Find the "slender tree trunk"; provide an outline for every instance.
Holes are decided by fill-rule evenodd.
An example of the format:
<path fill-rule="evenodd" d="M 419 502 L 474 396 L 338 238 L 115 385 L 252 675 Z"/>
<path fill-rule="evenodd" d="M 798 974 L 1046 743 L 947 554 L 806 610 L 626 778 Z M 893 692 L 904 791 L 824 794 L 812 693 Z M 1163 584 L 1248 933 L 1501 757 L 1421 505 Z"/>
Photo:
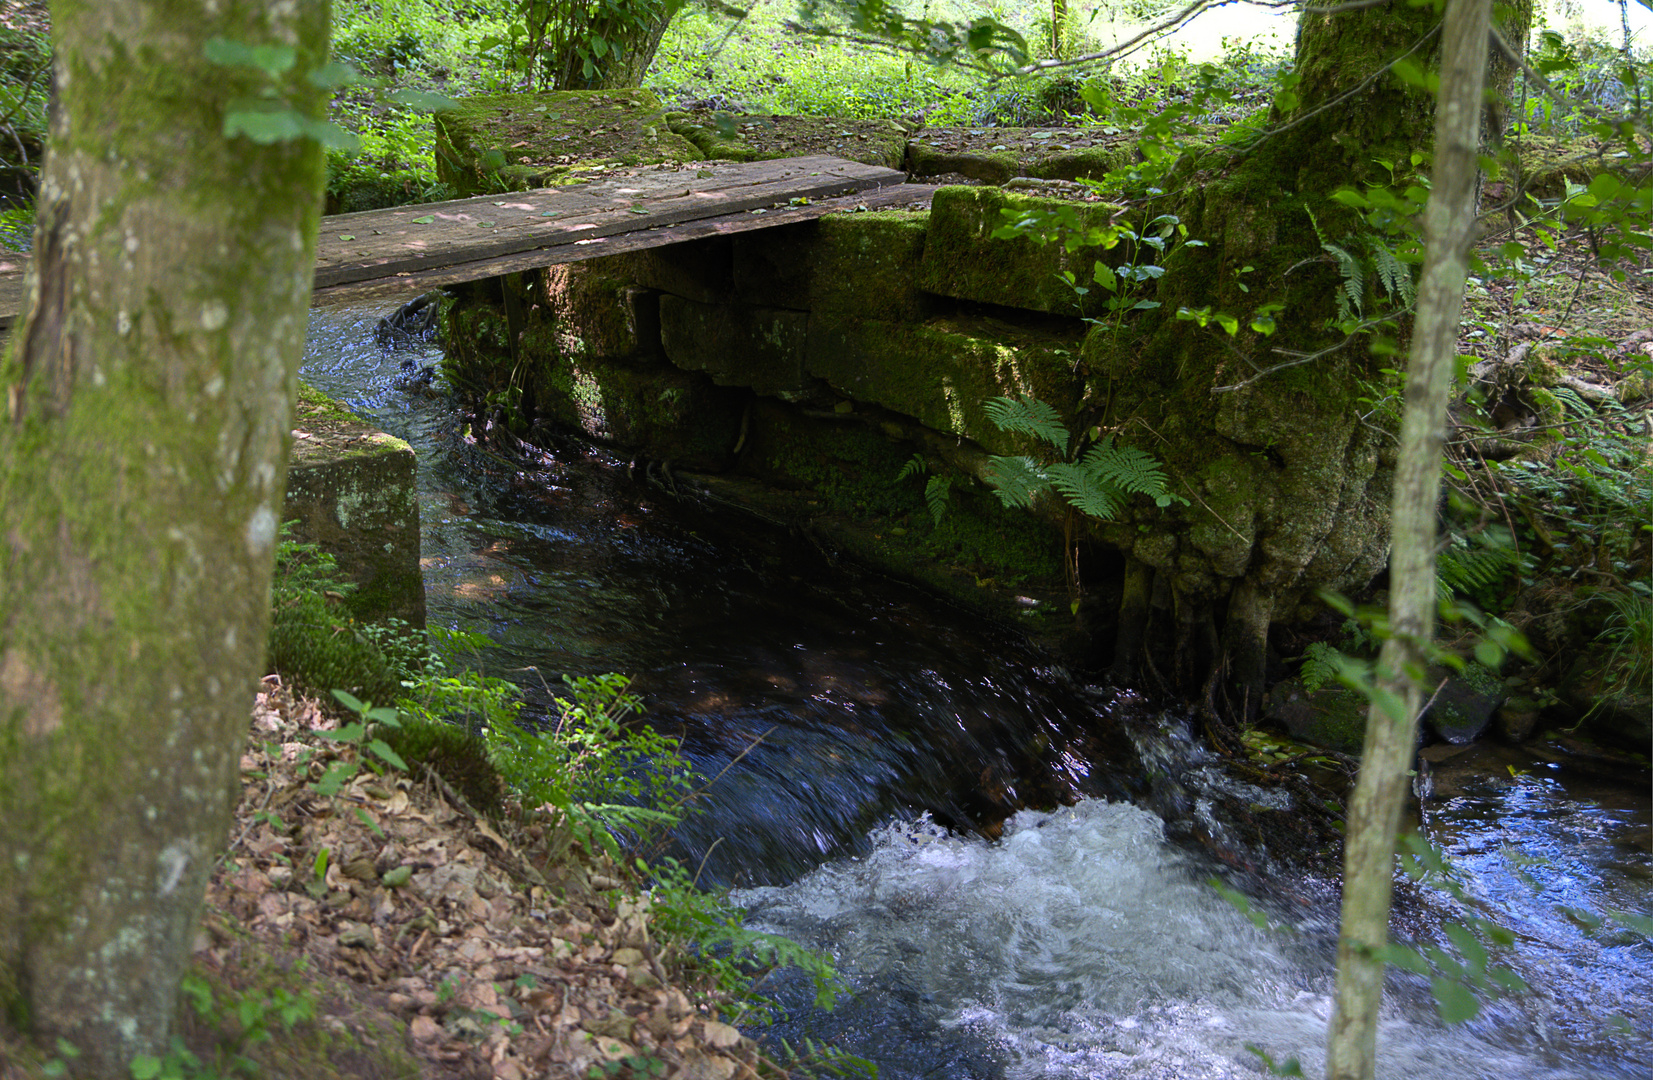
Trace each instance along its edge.
<path fill-rule="evenodd" d="M 1329 1029 L 1327 1075 L 1332 1080 L 1370 1080 L 1374 1075 L 1376 1027 L 1385 966 L 1372 952 L 1386 943 L 1394 867 L 1394 850 L 1413 753 L 1426 648 L 1432 633 L 1435 604 L 1434 550 L 1444 430 L 1470 245 L 1474 234 L 1473 196 L 1477 172 L 1476 151 L 1487 50 L 1490 0 L 1449 0 L 1443 32 L 1443 57 L 1430 197 L 1424 222 L 1428 247 L 1410 356 L 1393 500 L 1390 611 L 1391 636 L 1382 649 L 1357 786 L 1349 807 L 1336 1002 Z"/>
<path fill-rule="evenodd" d="M 39 199 L 34 261 L 23 320 L 0 367 L 7 407 L 0 419 L 0 1016 L 19 1022 L 46 1048 L 62 1037 L 80 1049 L 76 1075 L 125 1078 L 134 1055 L 164 1051 L 212 863 L 226 840 L 251 696 L 263 651 L 272 555 L 284 488 L 291 397 L 306 326 L 322 180 L 320 148 L 306 140 L 263 146 L 221 135 L 229 103 L 271 90 L 302 113 L 319 116 L 323 95 L 303 75 L 327 60 L 328 0 L 53 0 L 57 103 Z M 213 39 L 295 49 L 297 62 L 277 74 L 208 62 L 203 49 Z"/>

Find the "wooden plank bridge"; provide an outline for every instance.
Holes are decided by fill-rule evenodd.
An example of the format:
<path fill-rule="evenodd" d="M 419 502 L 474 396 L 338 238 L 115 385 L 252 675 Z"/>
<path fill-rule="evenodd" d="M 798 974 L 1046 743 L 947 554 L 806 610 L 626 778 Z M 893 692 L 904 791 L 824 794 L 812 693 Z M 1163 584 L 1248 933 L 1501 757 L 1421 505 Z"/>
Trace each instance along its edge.
<path fill-rule="evenodd" d="M 813 219 L 835 211 L 901 205 L 930 195 L 934 186 L 906 184 L 903 172 L 824 156 L 717 165 L 694 163 L 618 170 L 589 183 L 323 217 L 317 252 L 314 303 L 381 299 L 397 302 L 440 286 L 717 235 L 737 233 Z M 0 329 L 19 318 L 27 256 L 0 254 Z"/>

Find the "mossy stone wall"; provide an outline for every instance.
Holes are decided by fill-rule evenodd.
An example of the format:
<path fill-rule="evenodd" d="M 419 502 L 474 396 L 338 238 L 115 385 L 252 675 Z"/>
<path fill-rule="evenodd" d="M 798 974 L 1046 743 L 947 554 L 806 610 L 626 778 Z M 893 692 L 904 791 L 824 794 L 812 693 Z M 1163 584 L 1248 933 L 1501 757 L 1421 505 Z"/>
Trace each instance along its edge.
<path fill-rule="evenodd" d="M 1006 211 L 1059 206 L 1106 226 L 1114 208 L 974 187 L 939 189 L 930 210 L 841 213 L 810 223 L 673 245 L 557 269 L 491 296 L 481 286 L 452 306 L 450 377 L 482 400 L 518 400 L 522 420 L 545 419 L 674 467 L 756 476 L 798 490 L 798 513 L 843 539 L 856 527 L 879 538 L 856 549 L 909 578 L 1017 583 L 1023 594 L 1049 589 L 1070 625 L 1068 552 L 1111 569 L 1145 566 L 1175 603 L 1258 623 L 1296 617 L 1294 602 L 1321 586 L 1357 591 L 1380 569 L 1387 550 L 1380 443 L 1349 409 L 1355 386 L 1326 387 L 1344 372 L 1335 366 L 1308 381 L 1275 380 L 1223 397 L 1198 378 L 1221 361 L 1220 345 L 1189 335 L 1144 347 L 1139 325 L 1086 320 L 1059 272 L 1088 273 L 1094 260 L 1122 260 L 1126 251 L 991 239 Z M 1097 426 L 1159 457 L 1187 505 L 1163 510 L 1139 498 L 1116 523 L 1073 518 L 1053 499 L 1008 521 L 980 479 L 992 453 L 1050 458 L 1049 447 L 991 424 L 983 403 L 998 396 L 1030 395 L 1052 405 L 1073 432 Z M 946 477 L 953 493 L 938 524 L 923 504 L 928 478 Z M 1092 604 L 1084 617 L 1112 620 L 1107 604 Z M 925 468 L 897 484 L 903 466 L 920 460 Z"/>

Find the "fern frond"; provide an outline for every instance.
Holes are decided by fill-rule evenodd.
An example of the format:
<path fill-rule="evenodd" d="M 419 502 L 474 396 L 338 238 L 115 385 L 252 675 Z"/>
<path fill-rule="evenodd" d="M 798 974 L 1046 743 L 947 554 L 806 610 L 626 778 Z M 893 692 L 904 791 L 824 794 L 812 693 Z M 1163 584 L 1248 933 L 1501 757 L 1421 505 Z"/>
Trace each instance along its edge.
<path fill-rule="evenodd" d="M 1114 520 L 1122 507 L 1123 495 L 1119 488 L 1106 481 L 1081 464 L 1060 464 L 1049 467 L 1050 483 L 1084 514 L 1105 521 Z"/>
<path fill-rule="evenodd" d="M 1001 396 L 984 402 L 983 409 L 987 416 L 1000 430 L 1034 436 L 1052 444 L 1062 456 L 1066 457 L 1069 434 L 1058 413 L 1051 405 L 1024 394 L 1019 400 Z"/>
<path fill-rule="evenodd" d="M 1522 560 L 1518 552 L 1512 545 L 1500 544 L 1472 547 L 1461 537 L 1456 537 L 1454 543 L 1439 553 L 1436 562 L 1437 593 L 1442 600 L 1450 600 L 1456 595 L 1468 598 L 1483 608 L 1493 608 L 1513 573 L 1520 572 Z"/>
<path fill-rule="evenodd" d="M 1373 264 L 1380 286 L 1391 301 L 1408 306 L 1415 300 L 1416 293 L 1414 279 L 1410 268 L 1399 261 L 1392 250 L 1379 237 L 1370 236 L 1367 245 L 1372 254 Z"/>
<path fill-rule="evenodd" d="M 1336 295 L 1339 319 L 1343 320 L 1363 314 L 1365 286 L 1364 272 L 1360 260 L 1345 249 L 1331 242 L 1322 242 L 1322 248 L 1332 255 L 1337 264 L 1342 282 Z"/>
<path fill-rule="evenodd" d="M 993 456 L 989 462 L 982 478 L 992 487 L 1005 507 L 1030 508 L 1034 498 L 1049 486 L 1050 480 L 1034 460 L 1028 457 Z"/>
<path fill-rule="evenodd" d="M 1339 658 L 1338 650 L 1323 642 L 1313 642 L 1306 647 L 1299 672 L 1299 676 L 1307 693 L 1313 694 L 1326 684 L 1336 679 L 1339 670 L 1337 662 Z"/>
<path fill-rule="evenodd" d="M 907 461 L 897 475 L 895 482 L 898 483 L 912 476 L 925 474 L 928 470 L 928 464 L 922 453 L 915 453 L 912 458 Z"/>
<path fill-rule="evenodd" d="M 1090 475 L 1126 493 L 1144 494 L 1157 499 L 1166 493 L 1167 478 L 1157 458 L 1137 447 L 1115 445 L 1112 436 L 1108 436 L 1085 453 L 1080 464 Z"/>
<path fill-rule="evenodd" d="M 952 482 L 952 477 L 932 475 L 926 484 L 925 495 L 926 504 L 935 525 L 939 526 L 946 508 Z"/>

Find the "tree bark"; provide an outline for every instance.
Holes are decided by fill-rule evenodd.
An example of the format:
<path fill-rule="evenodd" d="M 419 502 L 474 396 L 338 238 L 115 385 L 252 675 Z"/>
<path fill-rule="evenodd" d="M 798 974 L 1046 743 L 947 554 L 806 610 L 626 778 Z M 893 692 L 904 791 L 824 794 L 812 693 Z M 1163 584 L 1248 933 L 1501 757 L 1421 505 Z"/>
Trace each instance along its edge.
<path fill-rule="evenodd" d="M 1422 694 L 1421 679 L 1435 611 L 1434 551 L 1442 451 L 1469 250 L 1474 237 L 1478 134 L 1486 65 L 1490 0 L 1451 0 L 1447 8 L 1431 190 L 1424 223 L 1428 247 L 1408 368 L 1391 526 L 1390 636 L 1381 651 L 1359 775 L 1348 813 L 1336 1004 L 1329 1028 L 1327 1075 L 1332 1080 L 1369 1080 L 1374 1074 L 1376 1027 L 1385 965 L 1372 952 L 1386 943 L 1394 867 L 1394 840 L 1400 824 Z"/>
<path fill-rule="evenodd" d="M 272 557 L 284 487 L 291 404 L 307 321 L 323 174 L 319 146 L 306 140 L 262 146 L 221 134 L 230 103 L 271 89 L 300 112 L 319 118 L 324 97 L 303 75 L 327 61 L 328 0 L 272 4 L 257 0 L 53 0 L 57 106 L 40 189 L 33 267 L 22 322 L 0 367 L 7 405 L 0 428 L 0 1006 L 45 1048 L 62 1037 L 80 1049 L 76 1075 L 126 1077 L 134 1055 L 164 1052 L 212 861 L 227 837 L 250 701 L 263 652 Z M 278 74 L 208 62 L 203 49 L 213 39 L 295 49 L 297 63 Z"/>

